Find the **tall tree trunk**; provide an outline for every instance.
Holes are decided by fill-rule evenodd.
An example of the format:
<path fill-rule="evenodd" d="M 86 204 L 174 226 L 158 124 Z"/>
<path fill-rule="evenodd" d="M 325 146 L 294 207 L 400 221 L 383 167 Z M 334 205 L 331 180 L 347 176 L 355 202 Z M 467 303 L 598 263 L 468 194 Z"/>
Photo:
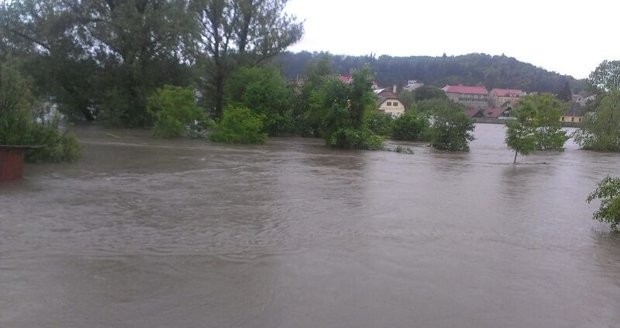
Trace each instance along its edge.
<path fill-rule="evenodd" d="M 516 161 L 518 152 L 515 150 L 514 161 L 513 159 L 513 164 L 516 164 Z"/>

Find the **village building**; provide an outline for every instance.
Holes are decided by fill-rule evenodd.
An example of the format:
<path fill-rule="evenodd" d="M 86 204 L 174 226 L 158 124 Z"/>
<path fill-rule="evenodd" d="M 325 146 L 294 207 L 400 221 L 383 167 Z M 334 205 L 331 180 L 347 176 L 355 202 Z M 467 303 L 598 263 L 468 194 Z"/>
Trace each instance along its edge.
<path fill-rule="evenodd" d="M 489 93 L 484 86 L 475 86 L 453 85 L 447 85 L 442 89 L 448 98 L 453 101 L 464 105 L 467 107 L 473 108 L 484 109 L 488 108 L 489 98 Z"/>
<path fill-rule="evenodd" d="M 404 90 L 411 92 L 412 92 L 421 87 L 425 85 L 424 84 L 418 81 L 414 80 L 408 80 L 407 85 L 403 87 L 403 91 Z"/>
<path fill-rule="evenodd" d="M 560 119 L 561 122 L 566 123 L 573 123 L 577 124 L 582 122 L 584 118 L 582 107 L 578 102 L 572 102 L 569 107 L 563 114 Z"/>
<path fill-rule="evenodd" d="M 489 93 L 489 101 L 492 107 L 512 108 L 518 103 L 520 98 L 525 96 L 528 94 L 522 90 L 514 89 L 505 89 L 493 88 Z"/>
<path fill-rule="evenodd" d="M 405 107 L 403 103 L 399 99 L 396 94 L 388 89 L 376 89 L 374 91 L 378 98 L 378 111 L 386 113 L 391 115 L 395 117 L 402 115 L 405 111 Z"/>

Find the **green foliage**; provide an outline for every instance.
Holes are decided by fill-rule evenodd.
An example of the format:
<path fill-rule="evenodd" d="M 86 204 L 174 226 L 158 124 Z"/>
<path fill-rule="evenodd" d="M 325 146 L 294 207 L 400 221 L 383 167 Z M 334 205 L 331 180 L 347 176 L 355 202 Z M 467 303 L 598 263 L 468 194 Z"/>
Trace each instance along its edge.
<path fill-rule="evenodd" d="M 205 99 L 208 103 L 207 108 L 212 109 L 212 115 L 219 118 L 224 107 L 224 87 L 231 74 L 239 67 L 256 65 L 278 54 L 301 38 L 303 31 L 302 23 L 297 22 L 295 17 L 285 13 L 286 0 L 263 0 L 259 1 L 236 0 L 199 0 L 190 2 L 197 18 L 196 33 L 198 37 L 193 41 L 198 45 L 197 58 L 203 64 L 205 76 Z"/>
<path fill-rule="evenodd" d="M 604 60 L 589 76 L 588 81 L 591 86 L 599 93 L 616 91 L 620 91 L 620 60 L 612 61 Z"/>
<path fill-rule="evenodd" d="M 396 57 L 388 56 L 381 56 L 377 58 L 372 56 L 332 56 L 332 63 L 334 71 L 345 74 L 368 63 L 372 71 L 376 73 L 375 79 L 379 85 L 389 86 L 394 84 L 401 85 L 406 81 L 413 78 L 423 82 L 427 86 L 443 87 L 447 84 L 484 85 L 488 88 L 502 88 L 519 89 L 531 92 L 541 92 L 558 93 L 568 81 L 572 90 L 577 94 L 587 86 L 586 80 L 576 80 L 571 77 L 544 70 L 531 64 L 521 62 L 514 58 L 505 56 L 495 56 L 474 53 L 460 56 L 433 57 L 425 56 Z M 304 67 L 306 62 L 311 60 L 318 55 L 305 52 L 295 54 L 285 53 L 278 58 L 278 63 L 282 66 L 286 76 L 292 78 L 298 75 L 299 67 Z"/>
<path fill-rule="evenodd" d="M 531 118 L 534 114 L 527 111 L 531 109 L 524 109 L 519 111 L 515 111 L 511 114 L 517 119 L 514 121 L 507 122 L 506 136 L 505 141 L 508 147 L 516 151 L 513 162 L 516 163 L 517 154 L 527 155 L 536 150 L 536 146 L 537 140 L 535 127 L 533 126 Z"/>
<path fill-rule="evenodd" d="M 14 63 L 4 63 L 0 62 L 0 144 L 25 144 L 26 140 L 28 139 L 31 127 L 31 117 L 30 110 L 33 101 L 30 90 L 30 84 L 18 71 Z"/>
<path fill-rule="evenodd" d="M 424 85 L 414 91 L 414 96 L 416 102 L 433 99 L 441 99 L 446 100 L 448 99 L 444 91 L 439 88 L 431 86 Z"/>
<path fill-rule="evenodd" d="M 334 147 L 352 149 L 382 149 L 383 138 L 374 134 L 368 126 L 367 113 L 375 109 L 376 103 L 374 94 L 371 89 L 372 81 L 369 69 L 364 69 L 353 73 L 353 83 L 345 84 L 334 78 L 327 78 L 320 88 L 312 92 L 310 98 L 310 119 L 320 121 L 319 133 L 325 140 L 327 145 Z"/>
<path fill-rule="evenodd" d="M 197 106 L 195 99 L 193 88 L 184 88 L 172 86 L 165 86 L 157 91 L 148 98 L 148 111 L 155 117 L 154 130 L 154 134 L 159 137 L 168 138 L 183 136 L 196 136 L 200 131 L 200 124 L 205 121 L 204 110 Z"/>
<path fill-rule="evenodd" d="M 566 81 L 564 86 L 560 91 L 558 94 L 558 99 L 567 103 L 571 102 L 572 100 L 572 91 L 570 87 L 570 85 L 568 81 Z"/>
<path fill-rule="evenodd" d="M 360 129 L 356 129 L 349 127 L 341 127 L 332 133 L 327 141 L 327 144 L 333 147 L 349 149 L 356 149 L 379 150 L 383 148 L 383 137 L 374 134 L 370 129 L 363 127 Z"/>
<path fill-rule="evenodd" d="M 411 109 L 395 119 L 393 125 L 392 138 L 396 140 L 419 141 L 425 141 L 430 140 L 430 123 L 427 115 L 419 114 L 413 109 Z"/>
<path fill-rule="evenodd" d="M 59 120 L 55 119 L 50 122 L 34 124 L 29 137 L 29 144 L 40 147 L 28 151 L 26 155 L 26 160 L 33 163 L 48 162 L 76 161 L 80 156 L 81 148 L 75 136 L 70 133 L 60 134 L 58 126 Z"/>
<path fill-rule="evenodd" d="M 31 113 L 33 102 L 30 90 L 30 84 L 17 70 L 14 64 L 8 63 L 0 63 L 0 144 L 19 145 L 33 145 L 39 147 L 28 152 L 25 160 L 32 162 L 50 161 L 54 162 L 65 161 L 73 161 L 78 159 L 80 154 L 80 148 L 75 137 L 69 134 L 59 135 L 59 116 L 48 122 L 34 123 Z"/>
<path fill-rule="evenodd" d="M 397 153 L 399 153 L 413 155 L 414 153 L 412 149 L 408 147 L 399 145 L 393 150 Z"/>
<path fill-rule="evenodd" d="M 535 128 L 536 146 L 536 150 L 562 150 L 566 141 L 569 138 L 563 130 L 560 119 L 566 108 L 566 103 L 561 102 L 554 96 L 550 94 L 537 94 L 524 97 L 519 102 L 517 109 L 518 110 L 527 108 L 526 112 L 534 115 L 528 118 L 532 120 L 533 127 Z"/>
<path fill-rule="evenodd" d="M 254 67 L 250 68 L 241 68 L 233 75 L 227 86 L 228 101 L 233 106 L 250 108 L 255 112 L 265 117 L 265 129 L 269 136 L 289 135 L 294 132 L 294 126 L 292 106 L 293 104 L 293 92 L 288 83 L 277 68 L 273 67 Z"/>
<path fill-rule="evenodd" d="M 566 141 L 569 138 L 562 129 L 560 118 L 567 104 L 560 101 L 554 96 L 550 94 L 536 94 L 527 96 L 521 99 L 516 109 L 511 114 L 517 120 L 507 123 L 506 137 L 505 141 L 508 146 L 515 151 L 514 163 L 516 163 L 517 154 L 526 155 L 536 150 L 562 150 Z"/>
<path fill-rule="evenodd" d="M 599 151 L 620 152 L 620 91 L 613 91 L 603 94 L 597 107 L 595 112 L 586 114 L 580 130 L 577 131 L 574 136 L 576 142 L 584 149 Z"/>
<path fill-rule="evenodd" d="M 594 213 L 593 219 L 603 222 L 610 223 L 612 231 L 618 231 L 618 227 L 620 224 L 620 178 L 610 177 L 608 176 L 599 183 L 595 191 L 594 191 L 587 197 L 586 201 L 589 203 L 595 199 L 600 199 L 601 202 L 599 210 Z"/>
<path fill-rule="evenodd" d="M 366 116 L 366 120 L 368 128 L 375 134 L 386 137 L 392 135 L 394 124 L 397 119 L 393 119 L 392 115 L 382 112 L 372 108 Z"/>
<path fill-rule="evenodd" d="M 189 77 L 189 71 L 181 61 L 190 57 L 185 48 L 194 27 L 186 2 L 177 0 L 167 1 L 154 0 L 134 1 L 102 1 L 82 2 L 74 0 L 62 1 L 27 0 L 11 2 L 0 18 L 0 38 L 11 43 L 11 52 L 21 55 L 27 63 L 26 70 L 35 79 L 36 95 L 43 97 L 53 97 L 64 113 L 73 118 L 80 116 L 93 121 L 100 109 L 102 115 L 97 117 L 109 125 L 144 126 L 151 124 L 150 117 L 146 109 L 146 99 L 155 89 L 165 84 L 185 85 Z"/>
<path fill-rule="evenodd" d="M 418 113 L 427 114 L 431 114 L 442 109 L 446 107 L 457 107 L 464 111 L 464 107 L 460 105 L 453 102 L 446 98 L 443 99 L 437 98 L 428 99 L 422 100 L 416 103 L 416 108 Z"/>
<path fill-rule="evenodd" d="M 465 113 L 461 105 L 452 102 L 447 100 L 443 100 L 443 105 L 436 108 L 433 113 L 430 131 L 431 139 L 431 146 L 439 150 L 458 151 L 469 151 L 469 147 L 468 143 L 474 139 L 472 133 L 474 129 L 474 123 Z"/>
<path fill-rule="evenodd" d="M 404 106 L 406 111 L 414 108 L 415 107 L 415 103 L 416 101 L 414 92 L 412 92 L 407 90 L 403 90 L 398 94 L 398 98 Z"/>
<path fill-rule="evenodd" d="M 251 111 L 250 109 L 242 107 L 229 107 L 224 112 L 223 116 L 219 122 L 214 122 L 210 124 L 211 131 L 209 134 L 210 141 L 238 144 L 260 144 L 265 143 L 267 136 L 264 132 L 264 126 L 263 121 L 264 117 Z"/>
<path fill-rule="evenodd" d="M 324 89 L 324 85 L 328 83 L 338 83 L 335 79 L 329 78 L 332 74 L 331 62 L 329 56 L 321 56 L 309 62 L 303 73 L 303 84 L 299 87 L 298 94 L 295 95 L 293 114 L 295 125 L 295 132 L 300 135 L 306 137 L 316 137 L 320 136 L 321 123 L 328 109 L 318 104 L 324 103 L 321 92 L 325 92 L 328 88 Z"/>

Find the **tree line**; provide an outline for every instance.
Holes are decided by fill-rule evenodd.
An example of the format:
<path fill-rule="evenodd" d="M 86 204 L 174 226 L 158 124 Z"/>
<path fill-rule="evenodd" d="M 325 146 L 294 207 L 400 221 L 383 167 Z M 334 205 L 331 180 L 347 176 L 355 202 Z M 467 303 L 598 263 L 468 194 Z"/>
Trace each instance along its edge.
<path fill-rule="evenodd" d="M 383 55 L 378 57 L 373 55 L 361 56 L 331 55 L 334 70 L 341 74 L 348 74 L 355 68 L 368 64 L 372 71 L 376 72 L 375 79 L 379 85 L 386 86 L 396 85 L 400 87 L 409 80 L 417 80 L 431 86 L 442 87 L 448 84 L 483 85 L 490 89 L 495 88 L 504 88 L 519 89 L 529 92 L 541 92 L 556 94 L 566 93 L 566 88 L 576 94 L 585 90 L 588 85 L 587 80 L 579 80 L 569 76 L 547 71 L 531 64 L 521 62 L 514 58 L 503 55 L 499 56 L 493 56 L 485 54 L 469 54 L 460 56 L 442 56 L 438 57 L 422 56 L 396 57 Z M 302 52 L 297 53 L 285 52 L 274 59 L 282 68 L 286 76 L 291 79 L 302 75 L 304 67 L 315 58 L 325 55 L 324 53 Z"/>
<path fill-rule="evenodd" d="M 194 88 L 202 94 L 202 106 L 214 117 L 221 117 L 225 104 L 225 86 L 232 73 L 239 67 L 255 65 L 267 61 L 301 38 L 304 26 L 293 17 L 283 13 L 287 0 L 24 0 L 3 2 L 0 6 L 0 61 L 14 63 L 19 71 L 30 79 L 33 93 L 36 97 L 56 102 L 64 114 L 89 120 L 98 119 L 111 125 L 135 127 L 152 125 L 154 116 L 148 111 L 148 98 L 159 88 L 169 85 Z"/>

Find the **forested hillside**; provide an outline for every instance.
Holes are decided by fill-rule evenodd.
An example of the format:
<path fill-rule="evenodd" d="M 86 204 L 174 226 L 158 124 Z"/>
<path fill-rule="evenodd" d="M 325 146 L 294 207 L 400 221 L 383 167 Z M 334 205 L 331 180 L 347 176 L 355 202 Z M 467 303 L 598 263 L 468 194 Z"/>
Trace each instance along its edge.
<path fill-rule="evenodd" d="M 334 69 L 341 74 L 349 74 L 353 69 L 368 64 L 375 73 L 375 78 L 378 84 L 382 86 L 396 85 L 401 86 L 408 80 L 417 80 L 429 85 L 440 87 L 448 84 L 485 85 L 488 89 L 495 88 L 511 88 L 520 89 L 530 92 L 549 92 L 558 94 L 566 87 L 567 81 L 574 94 L 584 90 L 587 84 L 585 80 L 577 80 L 572 77 L 548 71 L 530 64 L 521 62 L 514 58 L 505 56 L 493 56 L 485 54 L 467 54 L 469 55 L 435 57 L 423 56 L 401 57 L 382 56 L 378 57 L 370 56 L 356 56 L 330 55 Z M 276 63 L 283 69 L 285 75 L 291 79 L 302 75 L 307 63 L 313 59 L 328 54 L 307 52 L 293 53 L 288 52 L 281 55 L 276 59 Z"/>

